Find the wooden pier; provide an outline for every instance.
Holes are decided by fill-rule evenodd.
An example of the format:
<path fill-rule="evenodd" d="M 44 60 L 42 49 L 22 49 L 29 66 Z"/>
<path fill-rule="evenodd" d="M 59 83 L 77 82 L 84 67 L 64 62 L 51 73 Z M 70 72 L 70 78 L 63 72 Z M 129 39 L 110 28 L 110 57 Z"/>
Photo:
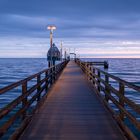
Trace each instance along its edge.
<path fill-rule="evenodd" d="M 0 136 L 3 137 L 8 130 L 18 118 L 21 118 L 21 124 L 19 128 L 10 136 L 10 140 L 33 140 L 31 139 L 40 140 L 107 140 L 122 140 L 126 139 L 135 140 L 137 139 L 133 133 L 125 123 L 124 120 L 127 118 L 138 129 L 140 129 L 140 124 L 136 117 L 130 112 L 125 107 L 125 105 L 130 106 L 134 112 L 140 113 L 140 107 L 135 103 L 129 99 L 125 95 L 125 88 L 128 87 L 139 92 L 140 92 L 140 87 L 136 86 L 118 78 L 107 73 L 95 67 L 88 64 L 77 59 L 76 62 L 72 61 L 69 62 L 67 61 L 50 68 L 21 81 L 13 84 L 0 90 L 0 95 L 4 94 L 13 88 L 22 87 L 22 95 L 0 110 L 0 118 L 2 119 L 18 105 L 22 103 L 22 105 L 18 112 L 10 117 L 0 128 Z M 109 82 L 111 78 L 117 81 L 119 85 L 119 89 L 115 89 Z M 28 89 L 28 84 L 32 79 L 36 79 L 37 83 L 32 87 Z M 109 101 L 116 105 L 117 110 L 118 108 L 117 114 L 110 105 Z M 30 110 L 30 108 L 33 103 L 36 103 L 33 110 Z M 118 98 L 114 97 L 114 93 Z M 33 95 L 30 97 L 31 93 Z M 41 76 L 44 75 L 44 78 Z M 104 78 L 101 77 L 104 75 Z"/>
<path fill-rule="evenodd" d="M 88 140 L 93 139 L 97 140 L 102 139 L 107 140 L 112 139 L 116 140 L 120 140 L 124 139 L 124 138 L 118 127 L 116 125 L 111 117 L 111 116 L 98 99 L 95 93 L 91 93 L 93 92 L 88 85 L 87 81 L 86 81 L 84 76 L 80 69 L 74 62 L 70 62 L 64 70 L 58 80 L 54 85 L 52 89 L 49 93 L 48 97 L 44 104 L 34 116 L 29 126 L 25 131 L 19 140 L 26 140 L 35 139 L 42 140 L 40 139 L 51 140 Z"/>

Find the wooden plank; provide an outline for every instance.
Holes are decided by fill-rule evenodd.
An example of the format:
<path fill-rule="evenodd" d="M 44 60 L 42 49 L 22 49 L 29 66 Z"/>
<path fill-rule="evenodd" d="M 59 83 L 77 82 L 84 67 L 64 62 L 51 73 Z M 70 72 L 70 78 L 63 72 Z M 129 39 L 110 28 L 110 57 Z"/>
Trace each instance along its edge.
<path fill-rule="evenodd" d="M 38 140 L 52 140 L 56 139 L 67 140 L 71 139 L 76 140 L 80 139 L 81 140 L 87 140 L 92 139 L 99 140 L 103 139 L 104 140 L 121 140 L 125 139 L 119 128 L 118 128 L 116 124 L 109 113 L 101 103 L 98 99 L 97 95 L 93 93 L 84 76 L 79 67 L 75 63 L 71 61 L 67 66 L 63 72 L 50 91 L 47 99 L 39 111 L 35 113 L 31 122 L 20 138 L 20 140 L 29 140 L 33 139 Z"/>

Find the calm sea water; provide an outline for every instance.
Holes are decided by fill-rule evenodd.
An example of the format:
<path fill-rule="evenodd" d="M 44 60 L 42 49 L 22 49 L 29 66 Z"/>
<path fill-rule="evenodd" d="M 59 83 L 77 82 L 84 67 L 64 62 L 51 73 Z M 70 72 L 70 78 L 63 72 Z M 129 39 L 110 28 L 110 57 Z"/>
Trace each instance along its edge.
<path fill-rule="evenodd" d="M 20 80 L 38 72 L 48 67 L 48 64 L 46 59 L 0 59 L 0 88 L 1 88 L 8 85 L 12 83 Z M 136 85 L 140 86 L 140 59 L 90 59 L 92 58 L 88 59 L 87 58 L 82 60 L 86 61 L 90 60 L 91 61 L 104 61 L 104 60 L 108 61 L 109 65 L 109 69 L 107 70 L 106 71 L 125 80 L 130 82 Z M 3 95 L 0 95 L 0 108 L 1 108 L 21 94 L 21 89 L 16 89 L 16 93 L 15 91 L 11 91 Z M 127 97 L 134 101 L 138 104 L 140 104 L 140 93 L 136 93 L 138 92 L 128 90 L 126 94 Z M 115 87 L 116 85 L 117 84 L 112 82 L 112 83 Z M 99 67 L 102 69 L 103 69 L 103 67 Z M 140 118 L 140 116 L 137 117 Z"/>
<path fill-rule="evenodd" d="M 21 80 L 26 77 L 36 73 L 44 69 L 48 68 L 48 64 L 46 59 L 40 59 L 42 58 L 38 59 L 0 59 L 0 88 L 1 88 L 10 84 L 17 81 Z M 93 58 L 87 59 L 87 58 L 82 60 L 87 61 L 104 61 L 104 60 L 108 61 L 109 65 L 109 69 L 107 70 L 106 71 L 125 80 L 137 85 L 140 86 L 140 59 L 91 59 Z M 2 96 L 0 96 L 0 108 L 6 103 L 20 94 L 20 92 L 17 92 L 13 91 L 13 93 L 8 93 Z M 130 98 L 134 99 L 137 103 L 140 103 L 140 95 L 135 93 L 133 93 L 129 94 Z M 102 69 L 103 69 L 103 67 L 99 67 Z"/>
<path fill-rule="evenodd" d="M 42 70 L 47 68 L 48 64 L 46 59 L 11 59 L 7 58 L 9 59 L 0 59 L 0 88 L 10 84 L 12 83 L 20 80 L 27 77 L 28 76 L 38 72 Z"/>
<path fill-rule="evenodd" d="M 27 77 L 28 76 L 38 72 L 42 70 L 47 68 L 48 66 L 47 60 L 42 58 L 36 58 L 38 59 L 33 58 L 35 59 L 0 59 L 0 88 L 1 88 L 12 83 Z M 103 61 L 105 60 L 109 62 L 109 69 L 106 71 L 121 78 L 125 80 L 133 83 L 137 85 L 140 85 L 140 59 L 90 59 L 92 58 L 88 59 L 87 58 L 82 60 L 86 61 L 90 60 L 91 61 Z M 103 69 L 103 67 L 100 68 Z"/>
<path fill-rule="evenodd" d="M 83 59 L 81 60 L 88 61 L 108 61 L 109 65 L 109 69 L 107 70 L 106 71 L 112 74 L 125 80 L 133 83 L 137 85 L 140 85 L 140 59 L 103 59 L 99 58 L 101 59 L 91 58 L 85 58 L 87 59 Z M 102 69 L 103 69 L 103 67 L 99 67 Z"/>

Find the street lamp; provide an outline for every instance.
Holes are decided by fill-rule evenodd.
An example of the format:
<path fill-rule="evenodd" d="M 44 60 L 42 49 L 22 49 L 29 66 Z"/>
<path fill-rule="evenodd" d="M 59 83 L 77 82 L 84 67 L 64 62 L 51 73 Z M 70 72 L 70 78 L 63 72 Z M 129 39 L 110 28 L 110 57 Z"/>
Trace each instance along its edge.
<path fill-rule="evenodd" d="M 50 47 L 52 47 L 53 41 L 53 30 L 56 30 L 56 26 L 52 25 L 50 25 L 46 28 L 49 30 L 50 30 Z"/>
<path fill-rule="evenodd" d="M 51 50 L 50 55 L 50 60 L 48 64 L 49 64 L 49 67 L 53 65 L 52 62 L 53 64 L 52 60 L 53 62 L 52 57 L 52 53 L 53 39 L 53 30 L 56 30 L 56 26 L 52 25 L 50 25 L 46 28 L 49 30 L 50 30 L 50 50 L 51 48 L 50 52 Z"/>

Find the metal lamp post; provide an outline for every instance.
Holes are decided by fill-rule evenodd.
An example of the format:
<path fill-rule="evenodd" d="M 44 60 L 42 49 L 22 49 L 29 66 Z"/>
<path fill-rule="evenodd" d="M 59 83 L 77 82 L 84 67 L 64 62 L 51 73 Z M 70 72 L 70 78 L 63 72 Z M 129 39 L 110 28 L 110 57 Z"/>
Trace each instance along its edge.
<path fill-rule="evenodd" d="M 56 26 L 51 25 L 46 28 L 49 30 L 50 30 L 50 47 L 52 47 L 53 41 L 53 30 L 56 30 Z"/>
<path fill-rule="evenodd" d="M 53 30 L 56 30 L 56 26 L 52 25 L 51 25 L 46 28 L 49 30 L 50 30 L 50 47 L 51 49 L 53 45 Z M 50 67 L 53 65 L 52 62 L 53 64 L 52 59 L 52 48 L 51 50 L 51 57 L 50 55 L 51 59 L 50 57 L 51 61 L 49 61 L 49 67 Z"/>

